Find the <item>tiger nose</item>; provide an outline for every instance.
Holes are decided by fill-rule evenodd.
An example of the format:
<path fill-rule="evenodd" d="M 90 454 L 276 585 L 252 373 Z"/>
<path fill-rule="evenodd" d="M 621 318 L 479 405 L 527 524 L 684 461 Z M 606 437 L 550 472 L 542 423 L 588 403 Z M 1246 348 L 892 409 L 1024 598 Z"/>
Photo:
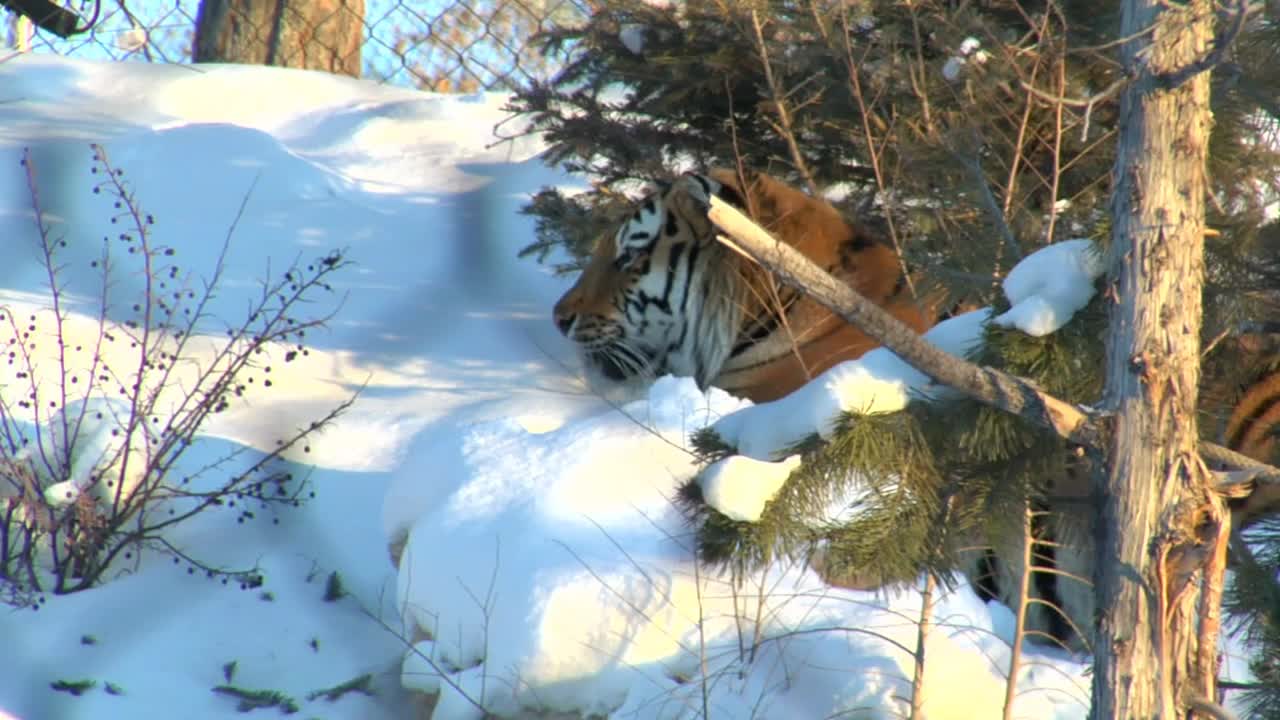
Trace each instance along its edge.
<path fill-rule="evenodd" d="M 553 310 L 553 320 L 559 331 L 567 337 L 569 336 L 577 314 L 558 306 Z"/>

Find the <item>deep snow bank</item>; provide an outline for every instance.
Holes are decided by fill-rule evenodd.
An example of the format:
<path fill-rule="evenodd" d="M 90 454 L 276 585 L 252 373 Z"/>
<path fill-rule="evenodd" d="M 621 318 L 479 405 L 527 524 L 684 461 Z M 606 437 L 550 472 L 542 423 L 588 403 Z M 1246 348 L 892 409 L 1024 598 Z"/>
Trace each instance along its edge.
<path fill-rule="evenodd" d="M 404 664 L 404 683 L 423 692 L 442 692 L 437 718 L 479 718 L 479 707 L 507 716 L 532 708 L 646 718 L 699 718 L 705 701 L 712 717 L 814 718 L 855 711 L 868 718 L 901 717 L 907 710 L 920 599 L 914 591 L 887 597 L 826 587 L 807 567 L 777 567 L 738 583 L 693 561 L 691 529 L 670 502 L 677 488 L 697 469 L 686 447 L 689 433 L 747 404 L 714 389 L 704 395 L 690 379 L 662 378 L 644 399 L 548 430 L 517 418 L 485 422 L 411 453 L 393 480 L 383 515 L 390 540 L 405 543 L 399 566 L 398 598 L 409 631 L 419 642 Z M 932 718 L 997 717 L 1002 702 L 1012 620 L 1001 606 L 986 607 L 963 585 L 940 602 L 931 638 L 925 700 Z M 1021 673 L 1020 717 L 1079 718 L 1085 715 L 1088 686 L 1081 666 L 1063 657 L 1037 652 Z"/>

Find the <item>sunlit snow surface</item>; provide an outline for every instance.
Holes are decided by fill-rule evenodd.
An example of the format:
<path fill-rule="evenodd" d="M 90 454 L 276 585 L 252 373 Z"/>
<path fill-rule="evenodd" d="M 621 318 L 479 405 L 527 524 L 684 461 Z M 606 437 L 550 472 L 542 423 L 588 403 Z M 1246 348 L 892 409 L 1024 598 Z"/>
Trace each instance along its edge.
<path fill-rule="evenodd" d="M 405 665 L 405 684 L 442 693 L 439 718 L 480 718 L 472 699 L 504 715 L 534 708 L 609 713 L 614 717 L 701 718 L 704 687 L 711 717 L 817 718 L 853 712 L 855 717 L 890 718 L 904 715 L 909 688 L 920 598 L 910 591 L 888 598 L 826 587 L 808 568 L 779 566 L 734 586 L 729 577 L 693 562 L 691 528 L 670 502 L 680 484 L 697 469 L 686 447 L 689 433 L 742 404 L 717 390 L 703 394 L 690 379 L 662 378 L 643 400 L 537 435 L 508 420 L 476 424 L 449 448 L 435 446 L 411 455 L 394 479 L 387 506 L 390 533 L 409 532 L 399 573 L 399 596 L 413 622 L 430 636 Z M 972 718 L 1000 712 L 1011 627 L 966 589 L 949 595 L 936 610 L 942 625 L 930 640 L 926 703 L 931 718 Z M 1079 665 L 1060 655 L 1038 656 L 1022 677 L 1027 717 L 1082 718 L 1087 687 Z M 430 477 L 438 482 L 429 493 L 421 487 Z"/>
<path fill-rule="evenodd" d="M 513 412 L 544 428 L 564 421 L 580 405 L 595 402 L 563 366 L 572 356 L 548 320 L 546 309 L 565 284 L 514 253 L 531 238 L 532 223 L 516 213 L 530 193 L 547 184 L 574 184 L 536 161 L 537 139 L 494 145 L 502 95 L 438 96 L 314 73 L 240 66 L 173 67 L 72 61 L 31 55 L 0 63 L 0 304 L 21 318 L 48 305 L 47 278 L 37 260 L 32 203 L 19 157 L 29 147 L 45 214 L 57 238 L 65 239 L 69 338 L 87 338 L 93 330 L 97 286 L 89 265 L 113 227 L 110 199 L 92 193 L 90 142 L 100 142 L 155 220 L 153 241 L 174 247 L 181 265 L 207 276 L 230 230 L 230 250 L 209 333 L 240 319 L 260 280 L 296 261 L 345 248 L 354 265 L 336 277 L 334 299 L 317 303 L 316 312 L 339 311 L 327 329 L 310 335 L 310 354 L 275 375 L 275 385 L 217 417 L 184 460 L 194 468 L 241 447 L 270 448 L 284 430 L 304 425 L 360 389 L 359 403 L 297 459 L 316 465 L 310 479 L 317 497 L 303 508 L 238 524 L 235 511 L 213 514 L 169 532 L 168 540 L 206 562 L 240 568 L 259 565 L 267 580 L 261 588 L 240 591 L 158 556 L 121 564 L 116 579 L 100 589 L 65 597 L 46 596 L 39 610 L 0 611 L 0 714 L 30 720 L 89 718 L 242 718 L 233 700 L 210 691 L 224 681 L 223 664 L 235 661 L 234 684 L 247 689 L 276 689 L 298 700 L 303 717 L 370 719 L 406 717 L 407 697 L 398 689 L 404 642 L 381 626 L 404 632 L 395 600 L 395 570 L 389 565 L 380 517 L 388 475 L 415 439 Z M 376 697 L 350 694 L 333 703 L 306 695 L 373 672 Z M 143 286 L 138 276 L 117 277 L 111 316 L 119 320 Z M 328 573 L 338 571 L 351 597 L 332 604 L 322 600 Z M 98 685 L 80 698 L 50 689 L 50 682 L 87 679 Z M 8 401 L 23 389 L 6 377 L 0 388 Z"/>
<path fill-rule="evenodd" d="M 737 584 L 692 561 L 690 530 L 668 500 L 695 469 L 687 449 L 689 432 L 746 406 L 716 390 L 704 394 L 686 380 L 661 380 L 646 398 L 615 408 L 583 389 L 572 352 L 549 321 L 549 307 L 567 283 L 514 253 L 532 239 L 532 221 L 516 211 L 540 187 L 584 185 L 540 165 L 536 137 L 495 145 L 503 96 L 438 96 L 319 74 L 266 68 L 93 63 L 27 56 L 0 64 L 0 303 L 16 313 L 40 313 L 48 303 L 46 278 L 36 259 L 30 197 L 18 158 L 30 147 L 46 217 L 67 246 L 68 334 L 92 333 L 95 285 L 87 264 L 110 229 L 111 201 L 92 193 L 89 142 L 100 142 L 155 219 L 155 241 L 173 246 L 185 267 L 208 274 L 228 233 L 231 251 L 212 315 L 234 323 L 260 281 L 296 260 L 343 248 L 355 264 L 335 280 L 340 306 L 327 331 L 310 335 L 311 352 L 212 423 L 184 460 L 196 466 L 239 448 L 269 448 L 283 430 L 303 425 L 359 389 L 357 405 L 295 459 L 311 465 L 315 499 L 298 509 L 239 524 L 233 512 L 211 514 L 168 532 L 168 541 L 211 564 L 260 567 L 266 584 L 241 592 L 156 555 L 124 563 L 106 586 L 0 614 L 0 716 L 32 720 L 88 718 L 239 718 L 233 700 L 212 693 L 232 661 L 238 687 L 281 691 L 300 702 L 300 716 L 375 720 L 410 717 L 408 687 L 443 690 L 438 717 L 477 717 L 469 696 L 499 710 L 532 707 L 609 712 L 620 718 L 737 718 L 902 717 L 907 707 L 920 596 L 910 591 L 890 597 L 825 588 L 805 567 L 780 567 Z M 998 716 L 1012 623 L 1007 609 L 982 604 L 963 584 L 940 601 L 929 643 L 925 701 L 931 719 Z M 1083 718 L 1088 684 L 1079 661 L 1035 649 L 1019 682 L 1018 717 Z M 307 694 L 372 672 L 376 696 L 348 695 L 333 703 Z M 89 679 L 98 685 L 80 698 L 50 689 L 50 682 Z M 325 577 L 339 571 L 349 597 L 325 602 Z M 123 277 L 115 291 L 122 298 L 141 290 L 138 277 Z M 825 406 L 798 408 L 810 426 L 825 419 Z M 400 568 L 388 563 L 388 544 L 404 546 Z M 832 387 L 858 387 L 858 375 L 836 375 Z"/>

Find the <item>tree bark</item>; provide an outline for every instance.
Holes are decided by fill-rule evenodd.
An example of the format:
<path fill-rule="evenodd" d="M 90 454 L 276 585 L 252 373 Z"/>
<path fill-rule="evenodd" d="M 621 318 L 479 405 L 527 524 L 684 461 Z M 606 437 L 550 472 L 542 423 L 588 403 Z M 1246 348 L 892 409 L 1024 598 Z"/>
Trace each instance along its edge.
<path fill-rule="evenodd" d="M 1092 702 L 1094 718 L 1188 718 L 1198 700 L 1215 698 L 1218 634 L 1216 624 L 1229 520 L 1223 501 L 1212 491 L 1213 478 L 1199 455 L 1196 407 L 1199 380 L 1206 155 L 1210 126 L 1208 73 L 1201 72 L 1174 84 L 1169 78 L 1207 55 L 1213 31 L 1215 5 L 1207 0 L 1168 5 L 1158 0 L 1126 0 L 1119 36 L 1131 39 L 1122 46 L 1121 57 L 1130 81 L 1122 92 L 1112 203 L 1113 233 L 1110 264 L 1114 296 L 1110 314 L 1104 406 L 1113 413 L 1111 438 L 1095 473 L 1094 487 L 1101 507 L 1095 577 L 1097 608 Z"/>
<path fill-rule="evenodd" d="M 194 62 L 224 62 L 268 65 L 325 71 L 359 78 L 361 71 L 361 54 L 365 0 L 201 0 L 197 15 L 193 53 Z"/>

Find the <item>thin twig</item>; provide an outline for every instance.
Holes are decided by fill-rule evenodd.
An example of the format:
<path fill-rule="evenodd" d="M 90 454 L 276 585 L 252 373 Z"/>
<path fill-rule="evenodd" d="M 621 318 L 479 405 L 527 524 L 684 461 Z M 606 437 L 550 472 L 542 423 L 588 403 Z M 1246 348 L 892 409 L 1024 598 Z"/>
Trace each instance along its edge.
<path fill-rule="evenodd" d="M 921 88 L 921 80 L 929 70 L 924 55 L 924 44 L 920 29 L 916 3 L 909 2 L 905 5 L 911 16 L 913 39 L 913 48 L 915 52 L 916 66 L 908 65 L 908 72 L 913 91 L 921 103 L 921 113 L 924 124 L 932 133 L 934 126 L 928 93 Z"/>
<path fill-rule="evenodd" d="M 1014 144 L 1014 156 L 1009 165 L 1009 171 L 1004 194 L 1003 212 L 1006 218 L 1011 211 L 1014 198 L 1019 167 L 1023 161 L 1023 149 L 1026 134 L 1034 106 L 1033 97 L 1029 93 L 1025 100 L 1021 121 L 1018 127 L 1017 138 Z M 1049 13 L 1045 14 L 1039 30 L 1037 44 L 1043 44 L 1051 17 Z M 1040 68 L 1043 57 L 1043 53 L 1038 53 L 1034 64 L 1031 70 L 1030 83 L 1034 84 Z"/>
<path fill-rule="evenodd" d="M 921 607 L 917 630 L 917 642 L 912 681 L 912 696 L 909 716 L 911 720 L 924 720 L 923 707 L 924 681 L 927 642 L 932 625 L 934 606 L 934 595 L 936 588 L 936 579 L 932 573 L 926 572 L 921 597 Z"/>
<path fill-rule="evenodd" d="M 1007 247 L 1015 262 L 1023 257 L 1021 245 L 1009 226 L 1005 215 L 992 192 L 979 156 L 982 141 L 975 131 L 972 136 L 972 153 L 966 157 L 952 148 L 947 148 L 953 157 L 965 167 L 969 174 L 987 215 L 1000 234 L 1001 247 Z"/>
<path fill-rule="evenodd" d="M 397 630 L 380 617 L 361 606 L 361 612 L 380 627 L 401 642 L 405 649 L 425 662 L 440 680 L 446 684 L 476 709 L 482 716 L 487 715 L 488 711 L 481 703 L 474 698 L 454 679 L 453 674 L 417 648 L 410 638 L 406 637 L 403 630 Z M 407 605 L 401 610 L 402 617 L 408 609 Z M 408 584 L 412 588 L 412 576 Z"/>
<path fill-rule="evenodd" d="M 869 158 L 875 178 L 877 191 L 884 206 L 884 215 L 891 243 L 897 256 L 902 275 L 912 298 L 919 298 L 914 283 L 908 270 L 896 227 L 891 193 L 883 173 L 880 156 L 870 124 L 869 109 L 865 101 L 857 65 L 854 60 L 850 38 L 851 34 L 848 22 L 847 7 L 842 6 L 842 20 L 844 28 L 845 59 L 853 96 L 857 104 Z M 927 101 L 924 107 L 927 116 Z"/>
<path fill-rule="evenodd" d="M 1052 159 L 1049 218 L 1044 240 L 1047 244 L 1054 242 L 1054 232 L 1058 214 L 1058 196 L 1062 174 L 1061 159 L 1062 138 L 1064 134 L 1063 121 L 1064 106 L 1058 103 L 1055 107 L 1055 120 L 1054 141 Z M 1059 92 L 1065 91 L 1066 83 L 1065 64 L 1060 57 L 1057 63 Z"/>
<path fill-rule="evenodd" d="M 791 353 L 801 369 L 806 380 L 812 379 L 812 374 L 801 351 L 801 338 L 797 337 L 789 318 L 787 304 L 783 302 L 776 280 L 771 276 L 765 276 L 764 281 L 765 287 L 763 292 L 753 283 L 745 283 L 746 288 L 762 307 L 773 307 L 782 330 L 788 339 Z M 756 201 L 747 177 L 747 167 L 739 146 L 736 122 L 734 120 L 732 93 L 729 92 L 728 81 L 725 80 L 726 95 L 730 107 L 729 120 L 730 135 L 735 161 L 734 171 L 748 215 L 757 216 Z"/>
<path fill-rule="evenodd" d="M 1046 102 L 1074 107 L 1081 107 L 1085 109 L 1081 136 L 1082 140 L 1087 139 L 1093 110 L 1096 105 L 1108 101 L 1116 96 L 1134 79 L 1126 75 L 1112 82 L 1109 86 L 1102 91 L 1084 98 L 1070 98 L 1045 92 L 1024 81 L 1019 81 L 1023 88 Z"/>
<path fill-rule="evenodd" d="M 1032 508 L 1028 499 L 1024 498 L 1022 512 L 1021 535 L 1021 565 L 1022 569 L 1018 581 L 1018 593 L 1015 611 L 1015 625 L 1010 656 L 1008 675 L 1006 679 L 1002 720 L 1012 720 L 1015 704 L 1017 684 L 1022 656 L 1022 642 L 1026 633 L 1026 626 L 1033 562 Z"/>
<path fill-rule="evenodd" d="M 1087 109 L 1099 103 L 1104 102 L 1116 96 L 1128 83 L 1131 79 L 1127 77 L 1120 77 L 1101 91 L 1084 98 L 1073 98 L 1046 92 L 1025 81 L 1019 81 L 1020 85 L 1027 91 L 1046 102 Z"/>
<path fill-rule="evenodd" d="M 793 128 L 793 124 L 786 97 L 776 80 L 763 35 L 762 24 L 756 11 L 752 9 L 751 16 L 756 42 L 767 85 L 771 94 L 773 108 L 778 117 L 778 123 L 770 123 L 787 144 L 792 160 L 805 182 L 810 192 L 816 196 L 820 193 L 820 189 L 799 148 Z"/>

